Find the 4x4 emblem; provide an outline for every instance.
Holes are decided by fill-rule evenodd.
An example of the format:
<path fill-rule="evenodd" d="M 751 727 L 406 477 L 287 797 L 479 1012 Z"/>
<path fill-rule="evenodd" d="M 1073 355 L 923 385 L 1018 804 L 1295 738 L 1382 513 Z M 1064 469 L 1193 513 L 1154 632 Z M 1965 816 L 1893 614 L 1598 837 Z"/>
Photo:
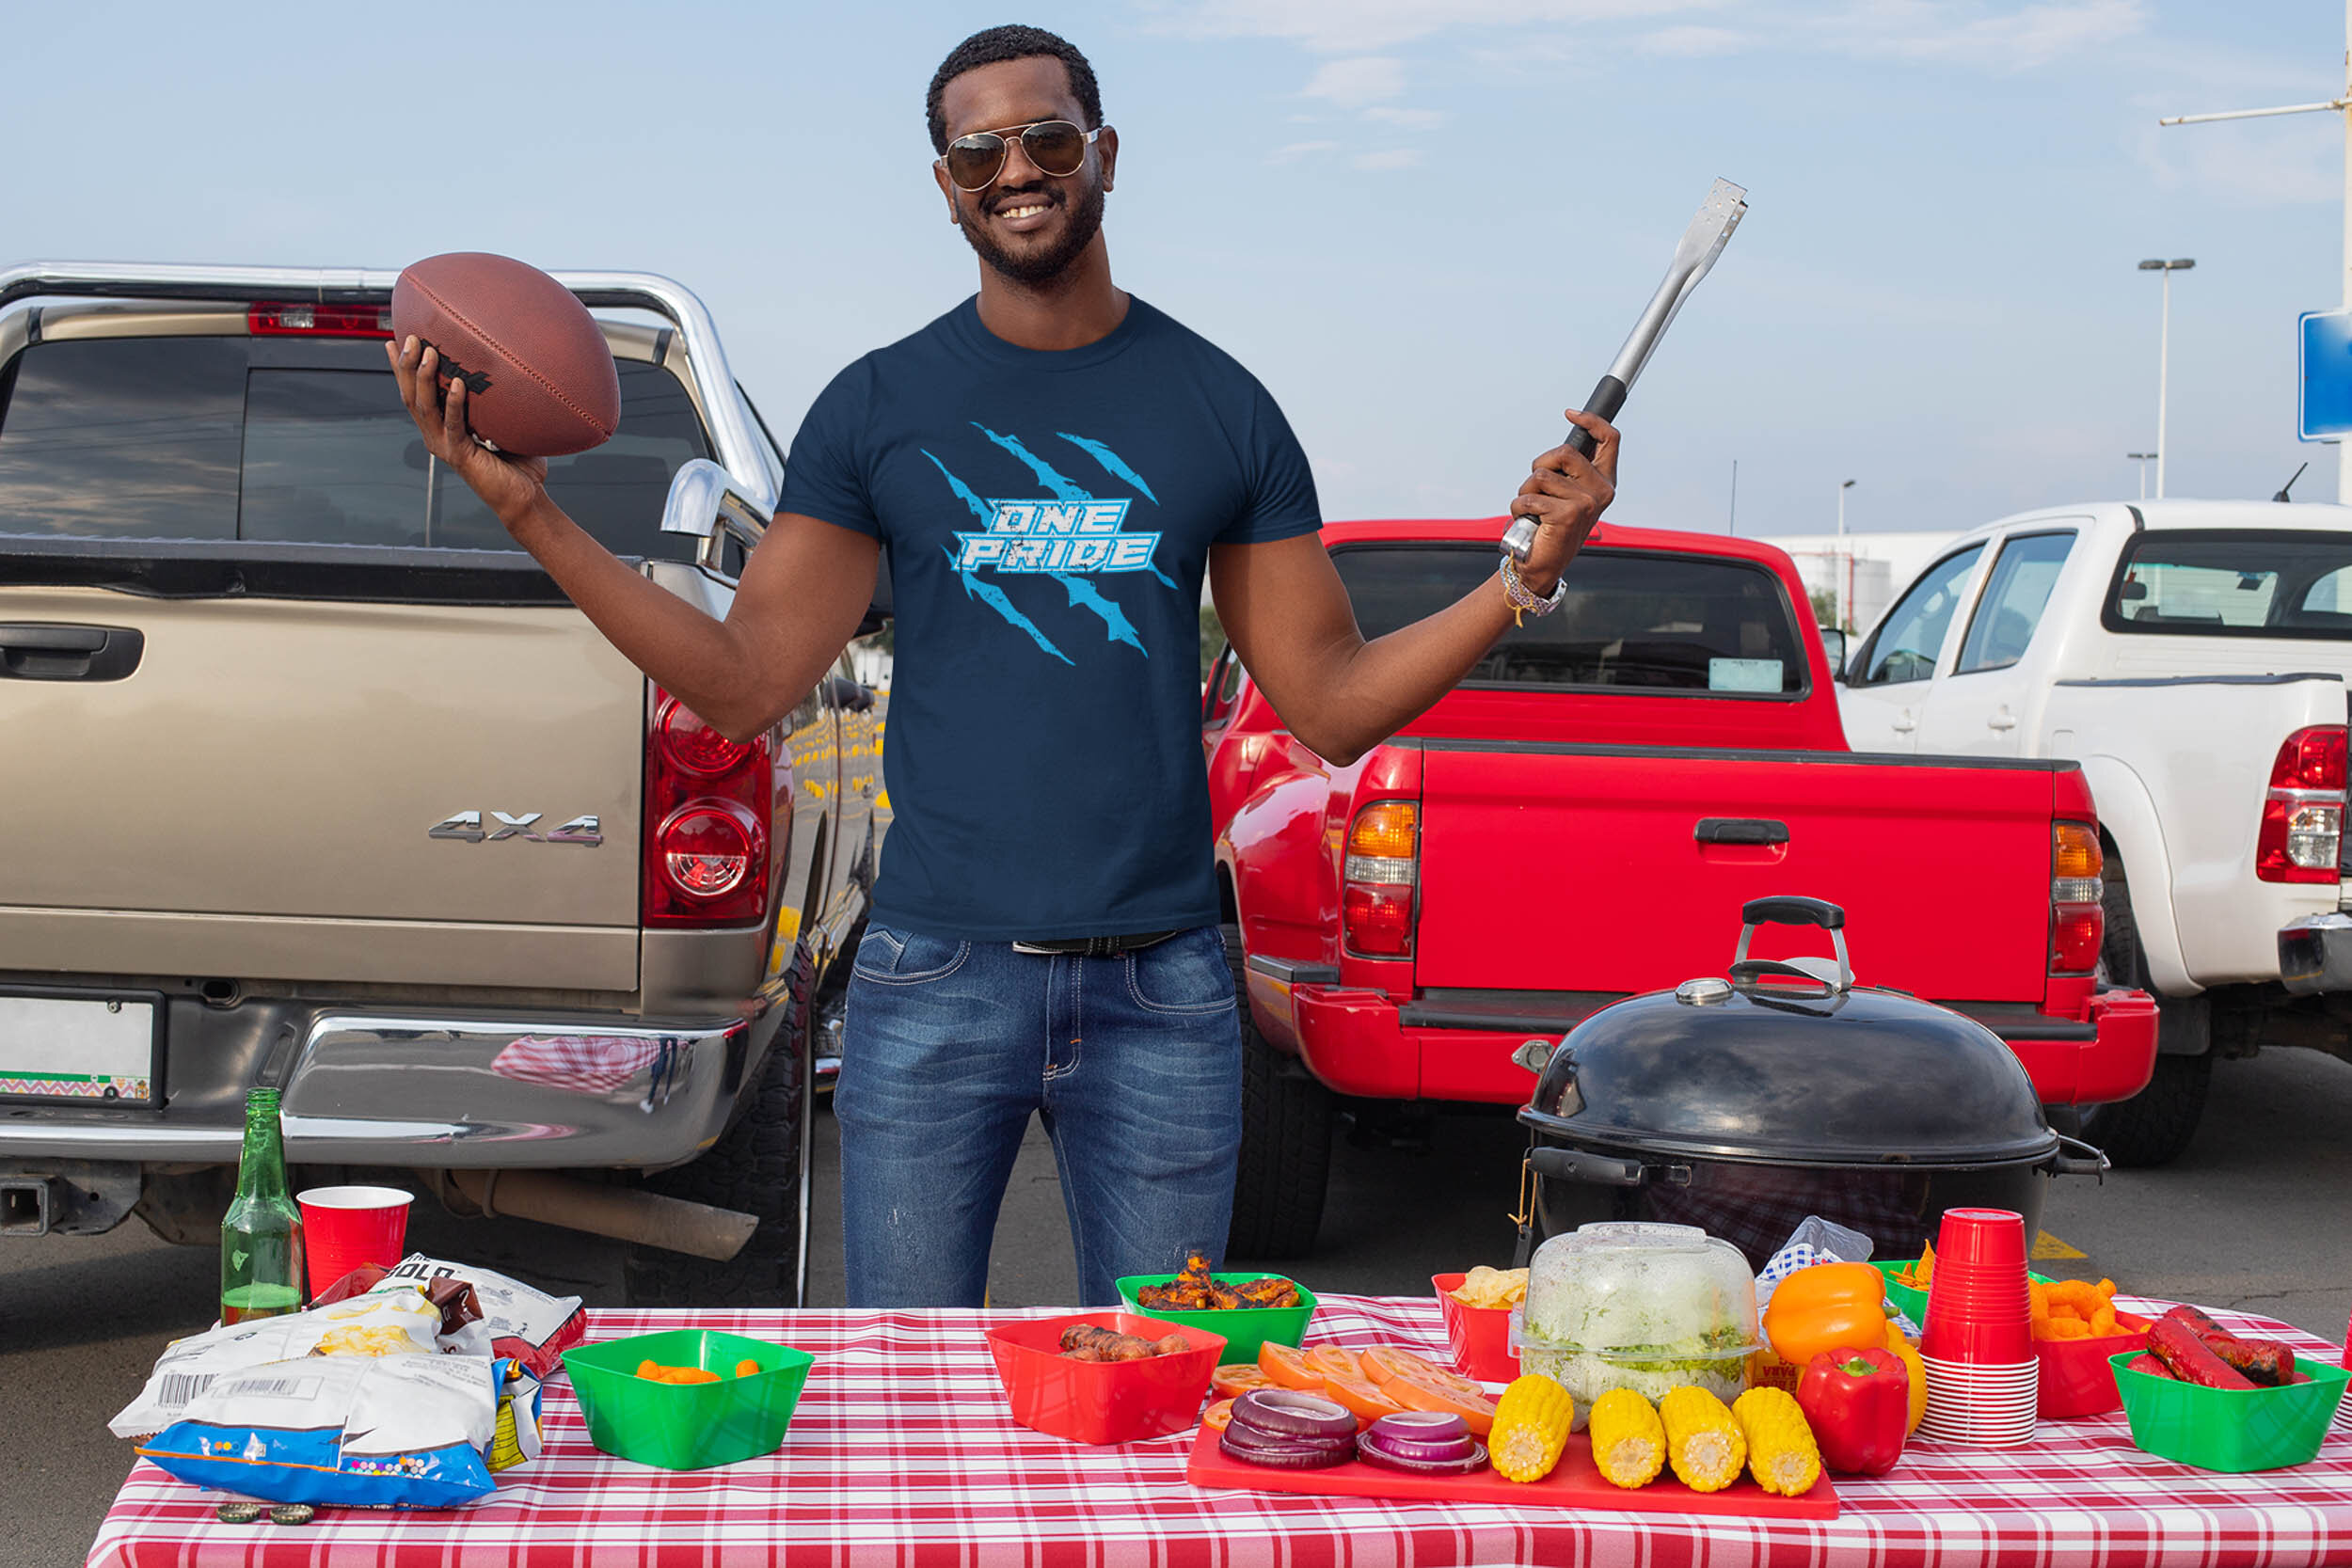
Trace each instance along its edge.
<path fill-rule="evenodd" d="M 515 816 L 492 810 L 497 826 L 485 832 L 480 811 L 466 811 L 452 815 L 429 830 L 429 837 L 476 843 L 517 837 L 532 842 L 597 846 L 602 842 L 599 817 L 593 814 L 580 815 L 546 833 L 538 832 L 533 826 L 544 814 L 533 812 Z"/>

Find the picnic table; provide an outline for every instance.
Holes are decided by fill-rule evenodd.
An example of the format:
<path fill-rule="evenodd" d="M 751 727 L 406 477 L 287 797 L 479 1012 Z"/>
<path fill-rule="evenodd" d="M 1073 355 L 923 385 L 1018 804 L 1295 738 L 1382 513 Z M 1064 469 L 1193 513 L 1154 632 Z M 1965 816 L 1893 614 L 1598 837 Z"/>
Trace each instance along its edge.
<path fill-rule="evenodd" d="M 426 1513 L 324 1509 L 310 1527 L 220 1524 L 212 1495 L 137 1462 L 99 1529 L 87 1561 L 96 1568 L 303 1565 L 307 1568 L 575 1568 L 765 1564 L 778 1568 L 1149 1564 L 1151 1568 L 1570 1563 L 1737 1568 L 1745 1564 L 2132 1565 L 2314 1564 L 2352 1560 L 2352 1415 L 2340 1411 L 2317 1460 L 2291 1469 L 2235 1477 L 2193 1470 L 2136 1449 L 2121 1415 L 2043 1425 L 2030 1447 L 2002 1451 L 1915 1441 L 1890 1476 L 1838 1479 L 1842 1511 L 1835 1521 L 1797 1523 L 1677 1514 L 1383 1502 L 1196 1488 L 1184 1478 L 1190 1433 L 1120 1448 L 1086 1448 L 1032 1433 L 1010 1420 L 982 1334 L 986 1325 L 1043 1311 L 596 1311 L 589 1317 L 592 1340 L 672 1328 L 711 1328 L 798 1345 L 818 1358 L 783 1448 L 765 1457 L 703 1472 L 667 1473 L 596 1451 L 564 1378 L 546 1387 L 544 1455 L 500 1476 L 496 1496 L 464 1511 Z M 1407 1345 L 1444 1357 L 1441 1320 L 1432 1299 L 1323 1296 L 1311 1340 Z M 2268 1319 L 2217 1311 L 2225 1327 L 2272 1336 L 2332 1362 L 2337 1349 Z"/>

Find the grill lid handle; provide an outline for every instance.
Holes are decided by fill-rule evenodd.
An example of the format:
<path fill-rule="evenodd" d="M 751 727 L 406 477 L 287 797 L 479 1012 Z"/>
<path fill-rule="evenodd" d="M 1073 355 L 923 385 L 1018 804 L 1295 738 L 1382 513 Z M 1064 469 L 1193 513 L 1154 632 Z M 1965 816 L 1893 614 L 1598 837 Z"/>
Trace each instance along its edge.
<path fill-rule="evenodd" d="M 1832 995 L 1851 990 L 1853 974 L 1843 935 L 1845 913 L 1839 906 L 1813 897 L 1788 895 L 1752 899 L 1741 908 L 1743 924 L 1728 975 L 1736 988 L 1752 993 L 1768 978 L 1799 979 L 1820 985 Z M 1766 924 L 1819 927 L 1829 931 L 1836 958 L 1835 969 L 1819 958 L 1789 960 L 1748 959 L 1748 954 L 1756 927 Z"/>

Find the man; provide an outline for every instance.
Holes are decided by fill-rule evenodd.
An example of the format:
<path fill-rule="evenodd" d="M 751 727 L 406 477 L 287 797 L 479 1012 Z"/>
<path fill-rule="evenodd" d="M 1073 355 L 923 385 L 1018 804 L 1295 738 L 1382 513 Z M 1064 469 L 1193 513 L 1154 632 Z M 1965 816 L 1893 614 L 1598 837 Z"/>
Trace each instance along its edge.
<path fill-rule="evenodd" d="M 1041 1114 L 1059 1164 L 1085 1303 L 1112 1305 L 1117 1275 L 1173 1269 L 1185 1246 L 1223 1247 L 1239 1134 L 1240 1049 L 1234 996 L 1220 941 L 1198 717 L 1198 604 L 1203 569 L 1236 652 L 1295 736 L 1336 765 L 1360 756 L 1453 687 L 1520 611 L 1549 608 L 1561 571 L 1613 497 L 1618 437 L 1603 420 L 1571 413 L 1598 441 L 1592 462 L 1563 446 L 1538 457 L 1510 508 L 1541 525 L 1532 560 L 1428 619 L 1367 644 L 1327 553 L 1308 463 L 1271 397 L 1234 360 L 1112 283 L 1101 222 L 1120 150 L 1085 56 L 1034 27 L 993 27 L 961 43 L 934 75 L 926 106 L 941 198 L 981 262 L 979 293 L 921 331 L 849 367 L 817 399 L 794 441 L 778 509 L 723 624 L 671 595 L 604 551 L 548 499 L 541 464 L 495 456 L 468 438 L 461 384 L 439 395 L 432 355 L 410 341 L 392 351 L 404 395 L 435 454 L 461 474 L 620 651 L 727 736 L 752 736 L 794 706 L 855 630 L 887 550 L 898 626 L 886 783 L 897 814 L 853 977 L 837 1088 L 849 1298 L 857 1307 L 979 1305 L 997 1209 L 1031 1113 Z"/>

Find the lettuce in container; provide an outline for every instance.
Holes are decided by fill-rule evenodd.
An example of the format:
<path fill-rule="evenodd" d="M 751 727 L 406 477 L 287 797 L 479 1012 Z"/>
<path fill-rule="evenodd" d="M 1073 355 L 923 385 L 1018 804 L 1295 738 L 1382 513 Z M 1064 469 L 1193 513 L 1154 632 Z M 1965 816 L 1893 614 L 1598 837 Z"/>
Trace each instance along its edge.
<path fill-rule="evenodd" d="M 1747 1386 L 1747 1358 L 1760 1344 L 1752 1275 L 1740 1250 L 1692 1226 L 1596 1222 L 1547 1242 L 1534 1254 L 1525 1305 L 1514 1315 L 1513 1335 L 1523 1372 L 1541 1372 L 1560 1382 L 1575 1399 L 1577 1430 L 1581 1430 L 1593 1401 L 1613 1387 L 1630 1388 L 1654 1403 L 1675 1386 L 1696 1386 L 1730 1402 Z"/>

